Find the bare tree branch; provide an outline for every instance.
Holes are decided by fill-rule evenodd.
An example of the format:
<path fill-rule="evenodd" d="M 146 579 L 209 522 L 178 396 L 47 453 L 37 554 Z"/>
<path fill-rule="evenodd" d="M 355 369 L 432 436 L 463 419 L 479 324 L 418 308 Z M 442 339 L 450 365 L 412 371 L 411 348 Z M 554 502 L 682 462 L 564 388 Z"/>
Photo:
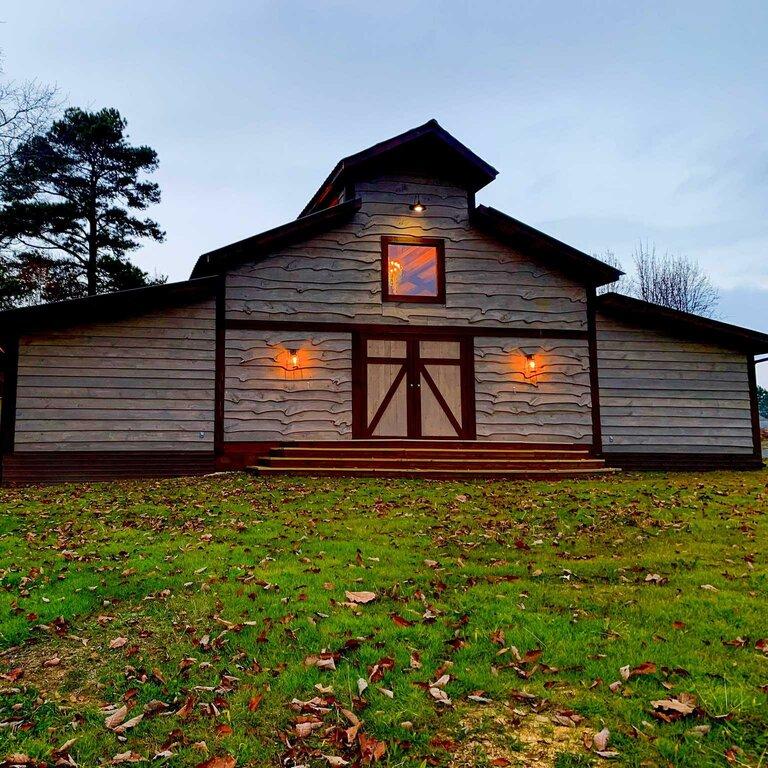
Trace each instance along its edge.
<path fill-rule="evenodd" d="M 633 271 L 616 282 L 600 288 L 599 293 L 613 291 L 679 310 L 710 317 L 714 316 L 719 300 L 719 294 L 717 288 L 695 260 L 684 256 L 667 253 L 660 255 L 653 244 L 645 243 L 641 241 L 632 255 Z M 610 250 L 596 257 L 615 267 L 623 270 L 620 260 Z"/>

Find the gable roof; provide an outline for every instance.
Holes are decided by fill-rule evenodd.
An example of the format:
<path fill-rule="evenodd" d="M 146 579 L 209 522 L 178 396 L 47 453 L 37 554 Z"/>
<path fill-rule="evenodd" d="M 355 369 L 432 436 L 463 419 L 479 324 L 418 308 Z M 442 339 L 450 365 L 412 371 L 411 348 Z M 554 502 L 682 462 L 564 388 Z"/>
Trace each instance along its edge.
<path fill-rule="evenodd" d="M 598 297 L 597 302 L 598 310 L 621 320 L 634 322 L 643 327 L 648 327 L 662 331 L 673 336 L 680 336 L 705 343 L 717 343 L 753 354 L 768 352 L 768 334 L 704 317 L 692 313 L 684 312 L 613 292 L 609 292 Z"/>
<path fill-rule="evenodd" d="M 344 158 L 339 161 L 299 215 L 299 218 L 323 208 L 345 190 L 346 186 L 364 174 L 370 174 L 382 169 L 392 172 L 400 168 L 413 172 L 439 172 L 443 177 L 455 179 L 473 193 L 494 180 L 499 172 L 445 130 L 434 118 L 424 124 Z"/>
<path fill-rule="evenodd" d="M 14 336 L 21 332 L 56 326 L 62 327 L 75 324 L 117 319 L 175 305 L 190 303 L 213 295 L 219 283 L 216 278 L 206 278 L 149 286 L 39 305 L 11 309 L 0 312 L 0 337 L 7 332 Z"/>
<path fill-rule="evenodd" d="M 319 211 L 315 213 L 203 254 L 199 257 L 191 274 L 192 278 L 221 273 L 236 266 L 246 260 L 255 260 L 278 248 L 294 243 L 318 234 L 351 217 L 361 207 L 361 199 L 354 199 Z"/>
<path fill-rule="evenodd" d="M 590 284 L 597 286 L 613 282 L 619 279 L 623 272 L 516 219 L 489 206 L 480 205 L 470 211 L 470 223 L 474 226 L 501 241 L 537 259 L 546 265 L 551 266 Z"/>

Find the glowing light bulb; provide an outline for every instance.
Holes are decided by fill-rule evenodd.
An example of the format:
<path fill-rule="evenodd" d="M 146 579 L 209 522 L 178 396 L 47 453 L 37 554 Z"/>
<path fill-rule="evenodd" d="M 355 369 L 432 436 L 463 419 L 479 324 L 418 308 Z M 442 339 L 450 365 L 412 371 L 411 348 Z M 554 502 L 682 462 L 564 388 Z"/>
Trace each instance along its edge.
<path fill-rule="evenodd" d="M 390 291 L 395 292 L 399 284 L 403 272 L 403 268 L 401 263 L 395 260 L 390 260 L 388 267 L 388 278 Z"/>

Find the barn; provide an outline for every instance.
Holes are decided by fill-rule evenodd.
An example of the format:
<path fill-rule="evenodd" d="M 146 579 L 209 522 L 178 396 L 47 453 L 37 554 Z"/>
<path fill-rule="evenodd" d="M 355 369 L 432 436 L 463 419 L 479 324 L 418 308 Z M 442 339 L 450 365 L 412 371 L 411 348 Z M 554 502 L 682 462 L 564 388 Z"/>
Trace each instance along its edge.
<path fill-rule="evenodd" d="M 768 352 L 768 335 L 599 290 L 620 276 L 614 268 L 475 199 L 497 175 L 495 169 L 433 121 L 340 160 L 293 222 L 201 255 L 188 281 L 0 312 L 3 374 L 0 443 L 4 484 L 183 475 L 252 467 L 262 473 L 451 477 L 554 478 L 607 473 L 621 469 L 753 469 L 762 466 L 754 355 Z"/>

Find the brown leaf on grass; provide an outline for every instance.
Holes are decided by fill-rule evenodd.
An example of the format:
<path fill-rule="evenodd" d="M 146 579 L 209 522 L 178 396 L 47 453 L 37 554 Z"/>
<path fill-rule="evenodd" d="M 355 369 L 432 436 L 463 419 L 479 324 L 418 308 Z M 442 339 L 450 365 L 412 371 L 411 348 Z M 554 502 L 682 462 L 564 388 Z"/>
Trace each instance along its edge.
<path fill-rule="evenodd" d="M 764 653 L 768 655 L 768 638 L 763 638 L 758 640 L 755 645 L 755 649 Z"/>
<path fill-rule="evenodd" d="M 134 727 L 140 723 L 144 718 L 144 714 L 140 714 L 124 722 L 116 727 L 112 729 L 115 733 L 122 734 L 127 730 Z"/>
<path fill-rule="evenodd" d="M 109 648 L 112 650 L 118 649 L 123 647 L 128 643 L 128 638 L 120 636 L 113 639 L 109 642 Z"/>
<path fill-rule="evenodd" d="M 195 703 L 194 697 L 190 695 L 187 698 L 180 708 L 177 710 L 176 714 L 179 718 L 184 719 L 188 718 L 192 713 L 194 709 Z"/>
<path fill-rule="evenodd" d="M 48 668 L 56 667 L 61 664 L 61 660 L 58 656 L 54 656 L 43 662 L 43 667 Z"/>
<path fill-rule="evenodd" d="M 568 709 L 566 710 L 562 710 L 555 712 L 552 716 L 552 720 L 557 724 L 566 727 L 575 727 L 585 719 L 573 710 Z"/>
<path fill-rule="evenodd" d="M 110 762 L 114 765 L 126 763 L 132 763 L 141 762 L 146 759 L 134 751 L 126 751 L 128 752 L 119 753 L 113 756 Z"/>
<path fill-rule="evenodd" d="M 744 648 L 748 645 L 748 641 L 744 638 L 740 636 L 738 636 L 731 640 L 723 640 L 722 642 L 724 646 L 728 646 L 736 648 Z"/>
<path fill-rule="evenodd" d="M 345 595 L 348 601 L 357 604 L 366 604 L 374 601 L 377 597 L 376 593 L 368 591 L 345 591 Z"/>
<path fill-rule="evenodd" d="M 396 613 L 391 613 L 390 617 L 394 623 L 398 626 L 403 627 L 409 627 L 413 626 L 415 622 L 408 620 Z"/>
<path fill-rule="evenodd" d="M 143 706 L 143 712 L 146 717 L 152 717 L 168 709 L 168 704 L 160 700 L 153 699 Z"/>
<path fill-rule="evenodd" d="M 253 712 L 259 709 L 263 699 L 263 694 L 257 694 L 250 698 L 247 706 L 249 711 Z"/>
<path fill-rule="evenodd" d="M 610 738 L 610 732 L 608 728 L 604 728 L 594 735 L 592 741 L 592 745 L 593 749 L 599 752 L 605 751 L 607 749 Z"/>
<path fill-rule="evenodd" d="M 113 730 L 125 721 L 128 711 L 128 706 L 123 705 L 110 714 L 105 720 L 105 727 L 111 730 Z"/>
<path fill-rule="evenodd" d="M 624 680 L 628 680 L 638 676 L 654 674 L 657 672 L 657 667 L 655 663 L 648 661 L 646 661 L 635 667 L 631 667 L 628 665 L 620 669 L 621 676 Z"/>
<path fill-rule="evenodd" d="M 327 755 L 321 755 L 328 763 L 331 768 L 341 768 L 350 764 L 349 761 L 345 760 L 343 757 Z"/>
<path fill-rule="evenodd" d="M 446 692 L 440 688 L 436 687 L 429 687 L 429 694 L 435 699 L 437 703 L 445 706 L 449 706 L 453 703 L 450 698 Z"/>
<path fill-rule="evenodd" d="M 692 694 L 686 693 L 681 693 L 678 697 L 668 699 L 651 701 L 651 704 L 654 709 L 653 716 L 665 722 L 673 722 L 683 718 L 695 712 L 697 704 L 697 700 Z"/>
<path fill-rule="evenodd" d="M 380 760 L 386 752 L 386 744 L 361 732 L 359 735 L 359 741 L 362 764 L 368 764 Z"/>
<path fill-rule="evenodd" d="M 672 623 L 672 627 L 677 630 L 681 630 L 685 629 L 687 625 L 685 622 L 677 620 Z"/>
<path fill-rule="evenodd" d="M 323 727 L 323 721 L 314 716 L 301 716 L 294 725 L 294 729 L 295 735 L 299 738 L 304 738 L 310 735 L 313 731 Z"/>
<path fill-rule="evenodd" d="M 504 648 L 505 642 L 505 635 L 504 630 L 501 629 L 492 631 L 490 638 L 493 643 L 498 645 Z"/>
<path fill-rule="evenodd" d="M 12 683 L 18 681 L 24 674 L 24 669 L 21 667 L 17 667 L 6 673 L 0 675 L 0 678 Z"/>
<path fill-rule="evenodd" d="M 317 656 L 309 656 L 305 658 L 304 664 L 309 667 L 314 666 L 320 669 L 330 671 L 336 670 L 335 660 L 333 654 L 327 653 L 323 653 Z"/>
<path fill-rule="evenodd" d="M 215 756 L 197 765 L 195 768 L 234 768 L 236 765 L 236 758 L 228 754 L 219 756 Z"/>
<path fill-rule="evenodd" d="M 369 682 L 374 683 L 379 682 L 387 672 L 393 670 L 396 661 L 390 657 L 383 657 L 376 662 L 369 670 Z"/>

